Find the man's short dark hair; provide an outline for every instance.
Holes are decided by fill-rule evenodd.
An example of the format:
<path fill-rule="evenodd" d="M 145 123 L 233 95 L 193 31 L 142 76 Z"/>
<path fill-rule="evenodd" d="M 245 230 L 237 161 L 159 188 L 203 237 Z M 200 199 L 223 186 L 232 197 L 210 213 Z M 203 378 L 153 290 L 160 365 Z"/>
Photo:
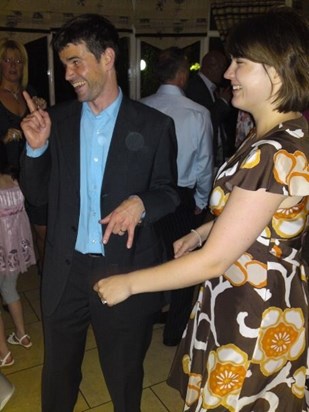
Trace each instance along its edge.
<path fill-rule="evenodd" d="M 189 64 L 186 56 L 183 50 L 177 47 L 172 47 L 162 51 L 159 56 L 156 66 L 156 73 L 160 83 L 165 83 L 169 81 L 174 79 L 178 71 L 181 70 L 187 71 L 189 68 Z"/>
<path fill-rule="evenodd" d="M 88 13 L 80 15 L 70 20 L 61 27 L 55 34 L 52 41 L 52 45 L 57 53 L 61 52 L 69 43 L 76 44 L 85 43 L 88 49 L 96 58 L 98 62 L 102 54 L 108 47 L 114 49 L 116 61 L 119 54 L 119 37 L 116 29 L 111 22 L 101 15 Z"/>

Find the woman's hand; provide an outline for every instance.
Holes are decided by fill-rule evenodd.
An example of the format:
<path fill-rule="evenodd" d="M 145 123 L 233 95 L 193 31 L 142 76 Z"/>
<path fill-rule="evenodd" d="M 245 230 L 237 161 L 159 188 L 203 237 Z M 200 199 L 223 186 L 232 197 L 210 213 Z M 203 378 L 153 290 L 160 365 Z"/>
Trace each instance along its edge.
<path fill-rule="evenodd" d="M 18 141 L 22 139 L 23 137 L 21 130 L 13 128 L 9 128 L 5 136 L 4 137 L 3 142 L 6 144 L 13 141 Z"/>
<path fill-rule="evenodd" d="M 192 232 L 188 234 L 175 241 L 173 244 L 174 250 L 174 257 L 177 258 L 187 254 L 195 249 L 199 246 L 200 246 L 200 240 L 198 236 L 195 232 Z"/>
<path fill-rule="evenodd" d="M 45 110 L 47 107 L 47 103 L 45 99 L 41 97 L 35 96 L 33 96 L 32 99 L 33 102 L 37 108 L 38 109 L 40 109 Z"/>
<path fill-rule="evenodd" d="M 125 300 L 132 295 L 130 281 L 130 275 L 115 275 L 110 277 L 99 280 L 93 287 L 94 291 L 97 293 L 103 304 L 107 304 L 108 306 L 112 306 L 117 304 Z"/>

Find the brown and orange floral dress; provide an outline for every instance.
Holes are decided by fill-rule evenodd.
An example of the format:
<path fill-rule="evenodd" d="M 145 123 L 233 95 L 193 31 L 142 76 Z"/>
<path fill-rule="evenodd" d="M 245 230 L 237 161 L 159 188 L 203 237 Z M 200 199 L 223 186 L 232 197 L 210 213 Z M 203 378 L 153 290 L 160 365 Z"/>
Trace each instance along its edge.
<path fill-rule="evenodd" d="M 291 208 L 277 210 L 268 225 L 248 250 L 221 277 L 206 281 L 201 285 L 199 295 L 175 357 L 168 383 L 179 390 L 185 400 L 184 411 L 300 412 L 309 410 L 306 402 L 305 383 L 308 372 L 308 292 L 307 283 L 308 269 L 301 257 L 302 238 L 308 224 L 309 196 L 309 142 L 307 121 L 303 117 L 279 125 L 262 138 L 256 138 L 253 131 L 231 159 L 221 167 L 215 181 L 209 207 L 215 217 L 221 214 L 234 186 L 249 190 L 264 188 L 269 192 L 301 197 L 299 203 Z"/>

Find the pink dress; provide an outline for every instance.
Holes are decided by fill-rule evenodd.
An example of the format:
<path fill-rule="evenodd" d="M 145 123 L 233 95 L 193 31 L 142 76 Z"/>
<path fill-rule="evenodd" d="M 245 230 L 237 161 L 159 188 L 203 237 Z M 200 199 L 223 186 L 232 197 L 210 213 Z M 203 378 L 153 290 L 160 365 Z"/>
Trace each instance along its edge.
<path fill-rule="evenodd" d="M 32 235 L 28 218 L 24 206 L 24 197 L 18 185 L 7 189 L 0 189 L 0 274 L 5 275 L 23 273 L 32 265 L 36 262 L 33 245 Z"/>

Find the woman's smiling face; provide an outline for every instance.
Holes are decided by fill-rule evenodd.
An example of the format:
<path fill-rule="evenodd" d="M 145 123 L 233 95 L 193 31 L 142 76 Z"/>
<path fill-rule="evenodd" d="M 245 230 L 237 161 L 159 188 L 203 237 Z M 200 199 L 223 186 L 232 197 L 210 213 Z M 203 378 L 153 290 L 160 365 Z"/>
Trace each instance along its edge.
<path fill-rule="evenodd" d="M 266 103 L 269 104 L 272 100 L 274 90 L 270 72 L 272 68 L 269 68 L 270 70 L 260 63 L 257 63 L 245 58 L 235 58 L 233 57 L 230 65 L 224 75 L 225 78 L 230 80 L 233 92 L 232 105 L 237 108 L 254 114 L 256 111 L 261 109 Z"/>

